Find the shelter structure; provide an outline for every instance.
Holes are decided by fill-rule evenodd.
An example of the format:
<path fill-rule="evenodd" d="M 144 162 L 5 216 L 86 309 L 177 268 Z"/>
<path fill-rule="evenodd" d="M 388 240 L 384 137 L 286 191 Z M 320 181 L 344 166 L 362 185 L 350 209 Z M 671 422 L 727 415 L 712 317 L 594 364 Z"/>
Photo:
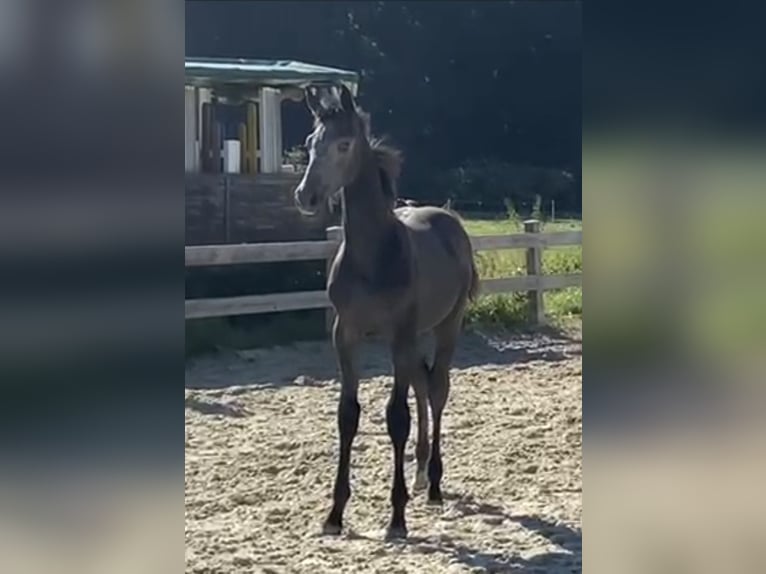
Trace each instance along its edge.
<path fill-rule="evenodd" d="M 293 204 L 292 191 L 301 177 L 302 162 L 283 148 L 282 104 L 287 100 L 298 102 L 303 100 L 306 86 L 344 83 L 356 95 L 359 77 L 356 72 L 324 66 L 287 60 L 268 60 L 189 58 L 185 62 L 185 160 L 186 182 L 186 244 L 210 244 L 297 240 L 323 237 L 327 226 L 334 223 L 329 217 L 307 220 L 299 215 Z"/>

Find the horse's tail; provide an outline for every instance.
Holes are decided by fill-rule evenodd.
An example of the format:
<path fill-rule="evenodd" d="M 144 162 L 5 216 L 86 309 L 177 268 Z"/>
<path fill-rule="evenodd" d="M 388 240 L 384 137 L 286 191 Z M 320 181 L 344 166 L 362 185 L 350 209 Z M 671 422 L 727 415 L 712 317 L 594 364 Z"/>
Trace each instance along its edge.
<path fill-rule="evenodd" d="M 471 263 L 471 275 L 468 293 L 468 297 L 469 301 L 475 301 L 479 294 L 480 286 L 480 278 L 476 267 L 476 263 L 474 254 L 472 252 L 470 261 Z"/>
<path fill-rule="evenodd" d="M 467 244 L 468 255 L 470 264 L 470 276 L 468 288 L 468 301 L 475 301 L 479 294 L 480 288 L 480 279 L 476 264 L 476 257 L 472 247 L 470 237 L 467 232 L 462 217 L 456 212 L 452 211 L 451 214 L 460 224 L 463 230 Z M 448 206 L 442 209 L 449 209 Z"/>

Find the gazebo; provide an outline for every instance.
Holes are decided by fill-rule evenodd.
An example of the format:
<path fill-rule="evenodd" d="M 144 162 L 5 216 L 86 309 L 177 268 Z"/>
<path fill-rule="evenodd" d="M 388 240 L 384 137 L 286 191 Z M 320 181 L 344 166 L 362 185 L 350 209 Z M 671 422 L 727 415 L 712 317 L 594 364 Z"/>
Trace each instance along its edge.
<path fill-rule="evenodd" d="M 185 62 L 185 147 L 187 244 L 226 243 L 302 239 L 320 237 L 329 221 L 310 221 L 299 217 L 292 203 L 291 191 L 297 182 L 300 168 L 285 160 L 282 135 L 282 104 L 285 100 L 300 101 L 304 98 L 304 88 L 312 84 L 343 83 L 356 95 L 359 78 L 357 72 L 295 61 L 204 58 L 187 58 Z"/>

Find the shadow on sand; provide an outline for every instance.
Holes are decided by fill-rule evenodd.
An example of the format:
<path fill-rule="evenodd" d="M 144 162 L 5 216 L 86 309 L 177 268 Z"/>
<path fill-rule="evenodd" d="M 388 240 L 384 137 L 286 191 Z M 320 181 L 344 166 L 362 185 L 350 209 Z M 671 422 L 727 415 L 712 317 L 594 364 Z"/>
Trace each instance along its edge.
<path fill-rule="evenodd" d="M 469 495 L 461 497 L 446 495 L 445 498 L 456 500 L 455 509 L 464 517 L 478 515 L 492 516 L 500 520 L 515 524 L 535 534 L 545 538 L 560 549 L 543 553 L 528 559 L 518 556 L 511 547 L 505 552 L 489 552 L 461 542 L 453 537 L 442 535 L 436 539 L 425 537 L 411 536 L 401 542 L 391 542 L 355 534 L 350 536 L 384 544 L 405 545 L 416 552 L 429 553 L 440 553 L 446 555 L 450 562 L 461 564 L 469 568 L 492 573 L 508 572 L 513 573 L 582 573 L 582 539 L 581 530 L 554 523 L 538 517 L 525 515 L 514 515 L 497 506 L 479 502 Z"/>
<path fill-rule="evenodd" d="M 221 389 L 235 387 L 245 390 L 276 388 L 292 385 L 303 386 L 323 386 L 336 384 L 337 366 L 334 351 L 329 341 L 300 342 L 292 346 L 237 351 L 233 350 L 222 351 L 217 354 L 191 359 L 187 362 L 186 389 Z M 560 330 L 547 328 L 531 331 L 484 332 L 473 330 L 462 334 L 452 367 L 463 369 L 477 366 L 490 367 L 539 361 L 554 362 L 581 354 L 581 337 Z M 361 379 L 391 375 L 390 353 L 386 345 L 378 341 L 369 341 L 360 345 L 357 362 Z M 432 356 L 433 341 L 424 338 L 422 347 L 426 356 Z M 235 395 L 238 389 L 233 389 Z"/>

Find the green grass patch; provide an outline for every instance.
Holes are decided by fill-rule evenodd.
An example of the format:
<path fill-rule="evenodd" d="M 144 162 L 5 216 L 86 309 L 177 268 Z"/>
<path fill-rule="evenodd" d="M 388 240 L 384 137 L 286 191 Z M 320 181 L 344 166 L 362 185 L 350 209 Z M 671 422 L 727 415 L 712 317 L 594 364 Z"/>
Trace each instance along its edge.
<path fill-rule="evenodd" d="M 526 293 L 516 292 L 512 293 L 482 296 L 470 306 L 467 312 L 467 321 L 472 324 L 508 327 L 521 326 L 528 322 Z M 501 278 L 526 274 L 525 249 L 506 250 L 482 251 L 476 254 L 477 268 L 482 279 Z M 582 315 L 582 289 L 577 287 L 544 292 L 544 301 L 546 315 L 554 321 Z M 582 272 L 582 246 L 564 246 L 545 249 L 543 256 L 543 273 L 548 274 L 565 274 Z M 523 232 L 523 223 L 519 218 L 510 217 L 500 220 L 465 219 L 464 223 L 469 235 L 497 235 Z M 542 232 L 578 230 L 582 228 L 581 222 L 575 220 L 542 223 Z"/>

